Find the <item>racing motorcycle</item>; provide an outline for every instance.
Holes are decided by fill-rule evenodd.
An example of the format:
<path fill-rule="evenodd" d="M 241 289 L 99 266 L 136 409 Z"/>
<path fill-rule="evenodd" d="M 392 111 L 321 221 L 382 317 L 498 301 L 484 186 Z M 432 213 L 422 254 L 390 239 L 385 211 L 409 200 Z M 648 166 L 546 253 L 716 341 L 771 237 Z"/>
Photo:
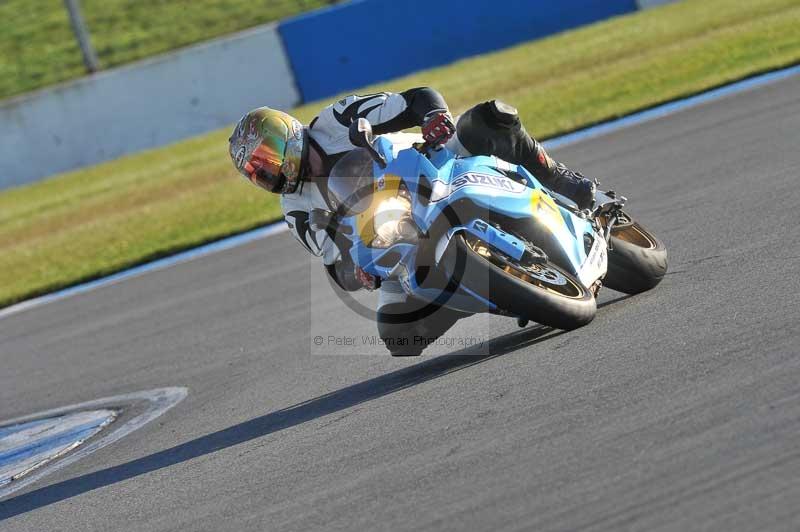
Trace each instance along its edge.
<path fill-rule="evenodd" d="M 632 295 L 656 287 L 667 271 L 667 252 L 662 242 L 623 210 L 626 199 L 612 191 L 597 193 L 594 208 L 580 211 L 574 203 L 548 190 L 527 169 L 492 156 L 459 157 L 444 148 L 419 143 L 401 150 L 384 136 L 375 137 L 367 119 L 360 119 L 351 126 L 350 138 L 359 148 L 346 154 L 334 167 L 327 185 L 327 196 L 335 212 L 311 212 L 311 227 L 325 227 L 338 245 L 363 270 L 383 280 L 398 280 L 407 294 L 432 303 L 471 313 L 487 312 L 516 317 L 521 327 L 531 321 L 567 331 L 589 323 L 596 314 L 596 297 L 601 285 Z"/>

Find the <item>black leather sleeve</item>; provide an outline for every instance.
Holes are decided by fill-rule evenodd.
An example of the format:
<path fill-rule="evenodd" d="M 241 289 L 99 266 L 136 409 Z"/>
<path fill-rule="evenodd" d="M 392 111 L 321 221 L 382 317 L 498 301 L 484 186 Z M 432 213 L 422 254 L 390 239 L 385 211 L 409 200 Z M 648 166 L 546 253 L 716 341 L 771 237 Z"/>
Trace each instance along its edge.
<path fill-rule="evenodd" d="M 437 91 L 429 87 L 417 87 L 398 93 L 405 99 L 407 107 L 404 111 L 392 119 L 382 124 L 374 126 L 373 130 L 375 134 L 383 134 L 400 131 L 417 126 L 421 126 L 426 115 L 432 111 L 438 110 L 447 111 L 448 107 L 442 95 Z"/>

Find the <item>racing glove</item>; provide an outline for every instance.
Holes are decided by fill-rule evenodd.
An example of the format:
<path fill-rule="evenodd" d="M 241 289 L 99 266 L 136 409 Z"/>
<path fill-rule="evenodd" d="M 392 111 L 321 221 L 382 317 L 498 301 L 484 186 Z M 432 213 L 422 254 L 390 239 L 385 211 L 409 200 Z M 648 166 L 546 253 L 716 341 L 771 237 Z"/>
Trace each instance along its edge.
<path fill-rule="evenodd" d="M 446 143 L 455 133 L 455 126 L 452 117 L 448 111 L 444 110 L 435 110 L 428 113 L 425 117 L 422 126 L 422 136 L 426 143 L 432 146 L 437 147 Z"/>
<path fill-rule="evenodd" d="M 377 289 L 380 285 L 380 279 L 364 271 L 361 267 L 355 266 L 355 276 L 359 283 L 366 289 L 370 291 Z"/>

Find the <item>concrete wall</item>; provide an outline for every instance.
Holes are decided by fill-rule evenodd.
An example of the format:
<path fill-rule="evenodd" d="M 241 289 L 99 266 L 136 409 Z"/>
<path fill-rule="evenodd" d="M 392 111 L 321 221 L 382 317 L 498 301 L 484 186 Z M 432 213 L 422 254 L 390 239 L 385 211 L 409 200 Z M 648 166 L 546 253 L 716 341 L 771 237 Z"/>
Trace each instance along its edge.
<path fill-rule="evenodd" d="M 247 110 L 262 105 L 288 109 L 300 101 L 276 26 L 269 25 L 203 44 L 20 97 L 0 102 L 0 188 L 26 183 L 52 174 L 101 162 L 144 149 L 159 146 L 233 123 Z"/>

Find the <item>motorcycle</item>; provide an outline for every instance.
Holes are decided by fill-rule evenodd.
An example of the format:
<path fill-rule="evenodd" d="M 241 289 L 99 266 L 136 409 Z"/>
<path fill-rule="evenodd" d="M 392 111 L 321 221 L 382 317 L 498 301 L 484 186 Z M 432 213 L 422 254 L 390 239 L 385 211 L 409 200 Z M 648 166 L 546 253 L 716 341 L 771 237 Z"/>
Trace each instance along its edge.
<path fill-rule="evenodd" d="M 632 295 L 655 287 L 667 272 L 667 252 L 662 242 L 623 210 L 626 199 L 612 191 L 597 193 L 594 208 L 580 211 L 574 203 L 549 191 L 527 169 L 492 156 L 459 157 L 442 147 L 437 148 L 421 143 L 399 151 L 387 137 L 374 137 L 368 120 L 361 118 L 351 128 L 351 139 L 358 147 L 335 164 L 327 184 L 327 193 L 333 212 L 311 212 L 312 227 L 326 226 L 343 253 L 348 253 L 356 265 L 381 280 L 397 280 L 408 295 L 430 303 L 470 313 L 489 312 L 518 318 L 521 327 L 530 321 L 568 331 L 589 323 L 596 314 L 596 297 L 602 285 Z"/>

